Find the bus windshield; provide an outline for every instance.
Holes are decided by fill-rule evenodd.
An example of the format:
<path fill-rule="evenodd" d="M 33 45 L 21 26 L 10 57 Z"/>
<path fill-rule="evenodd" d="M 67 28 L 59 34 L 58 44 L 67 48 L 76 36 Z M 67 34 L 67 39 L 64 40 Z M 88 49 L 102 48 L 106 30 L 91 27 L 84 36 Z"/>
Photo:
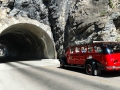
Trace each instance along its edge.
<path fill-rule="evenodd" d="M 102 47 L 102 50 L 103 54 L 112 54 L 113 52 L 112 48 L 106 47 Z"/>

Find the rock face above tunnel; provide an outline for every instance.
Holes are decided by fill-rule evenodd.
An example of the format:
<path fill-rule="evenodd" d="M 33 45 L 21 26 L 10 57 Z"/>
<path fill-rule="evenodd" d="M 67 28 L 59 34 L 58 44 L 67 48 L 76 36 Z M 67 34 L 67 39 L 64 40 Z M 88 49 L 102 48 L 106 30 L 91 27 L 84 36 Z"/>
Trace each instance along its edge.
<path fill-rule="evenodd" d="M 37 26 L 41 28 L 49 35 L 52 40 L 53 40 L 53 35 L 51 31 L 51 29 L 49 25 L 45 25 L 44 23 L 41 23 L 36 20 L 25 17 L 24 18 L 22 17 L 16 17 L 18 18 L 7 16 L 4 18 L 3 19 L 4 15 L 0 20 L 0 33 L 6 29 L 7 28 L 15 24 L 24 23 L 32 24 Z"/>
<path fill-rule="evenodd" d="M 52 33 L 56 47 L 56 49 L 58 53 L 58 57 L 64 53 L 64 48 L 65 48 L 69 45 L 84 43 L 86 43 L 90 42 L 94 40 L 109 41 L 120 41 L 120 33 L 119 29 L 120 15 L 120 0 L 0 0 L 0 4 L 2 13 L 0 11 L 0 18 L 6 18 L 6 16 L 10 17 L 14 17 L 15 19 L 20 18 L 22 17 L 23 19 L 26 18 L 37 20 L 37 21 L 45 24 L 46 25 L 50 26 L 51 28 Z M 4 25 L 9 25 L 6 23 L 4 23 Z M 2 21 L 0 21 L 0 22 L 4 22 Z M 1 25 L 0 23 L 1 27 L 3 24 Z"/>

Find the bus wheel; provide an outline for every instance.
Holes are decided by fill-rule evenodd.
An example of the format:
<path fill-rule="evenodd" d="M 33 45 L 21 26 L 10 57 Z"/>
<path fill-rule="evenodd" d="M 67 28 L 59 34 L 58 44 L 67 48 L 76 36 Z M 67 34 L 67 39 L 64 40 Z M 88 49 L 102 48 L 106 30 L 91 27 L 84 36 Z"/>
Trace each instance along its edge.
<path fill-rule="evenodd" d="M 93 73 L 93 69 L 91 64 L 87 63 L 86 66 L 85 71 L 86 69 L 86 73 L 89 75 L 92 75 Z"/>

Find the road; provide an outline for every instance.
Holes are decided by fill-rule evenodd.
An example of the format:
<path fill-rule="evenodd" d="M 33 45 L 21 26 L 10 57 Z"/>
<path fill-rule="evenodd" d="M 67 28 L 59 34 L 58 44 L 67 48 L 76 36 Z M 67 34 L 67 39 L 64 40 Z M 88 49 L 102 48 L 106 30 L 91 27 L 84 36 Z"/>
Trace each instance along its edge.
<path fill-rule="evenodd" d="M 103 75 L 99 76 L 94 76 L 86 75 L 84 70 L 73 68 L 75 69 L 69 68 L 65 69 L 59 68 L 59 62 L 56 60 L 41 60 L 36 61 L 32 60 L 34 61 L 21 61 L 4 63 L 0 63 L 0 90 L 120 90 L 120 73 L 114 72 L 104 73 Z"/>

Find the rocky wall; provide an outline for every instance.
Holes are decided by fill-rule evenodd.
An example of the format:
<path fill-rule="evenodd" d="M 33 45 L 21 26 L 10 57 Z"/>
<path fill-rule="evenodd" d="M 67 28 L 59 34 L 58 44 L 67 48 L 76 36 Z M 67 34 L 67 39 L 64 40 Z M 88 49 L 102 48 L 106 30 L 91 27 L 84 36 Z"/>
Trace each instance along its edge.
<path fill-rule="evenodd" d="M 70 45 L 74 45 L 84 43 L 88 43 L 93 41 L 119 41 L 119 38 L 120 36 L 116 27 L 116 23 L 113 22 L 116 20 L 116 18 L 120 16 L 119 8 L 120 8 L 119 2 L 120 2 L 119 0 L 52 0 L 49 7 L 50 21 L 51 26 L 54 38 L 56 44 L 56 48 L 59 54 L 57 55 L 59 56 L 63 54 L 61 53 L 64 53 L 65 48 Z M 117 18 L 117 23 L 119 21 Z M 119 27 L 118 23 L 118 26 Z"/>

